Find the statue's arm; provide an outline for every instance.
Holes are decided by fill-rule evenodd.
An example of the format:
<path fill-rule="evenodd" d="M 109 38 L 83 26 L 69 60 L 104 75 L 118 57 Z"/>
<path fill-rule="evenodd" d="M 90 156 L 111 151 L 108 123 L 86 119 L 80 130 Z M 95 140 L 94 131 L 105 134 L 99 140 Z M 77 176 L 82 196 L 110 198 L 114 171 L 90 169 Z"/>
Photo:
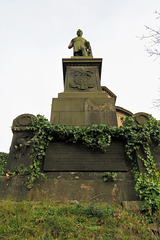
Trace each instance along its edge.
<path fill-rule="evenodd" d="M 73 46 L 72 40 L 68 46 L 68 47 L 70 50 Z"/>

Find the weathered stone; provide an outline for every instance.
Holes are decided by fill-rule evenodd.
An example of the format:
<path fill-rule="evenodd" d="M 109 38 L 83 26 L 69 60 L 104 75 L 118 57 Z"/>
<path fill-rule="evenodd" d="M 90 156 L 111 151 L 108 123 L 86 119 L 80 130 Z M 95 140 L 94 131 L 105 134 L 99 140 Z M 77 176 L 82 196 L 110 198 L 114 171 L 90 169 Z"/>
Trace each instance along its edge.
<path fill-rule="evenodd" d="M 142 211 L 142 206 L 143 202 L 141 201 L 123 201 L 122 204 L 123 207 L 130 211 L 134 211 L 137 212 Z"/>
<path fill-rule="evenodd" d="M 103 92 L 62 92 L 64 93 L 59 93 L 58 95 L 58 99 L 63 98 L 65 99 L 70 98 L 74 98 L 72 99 L 76 98 L 95 99 L 102 99 L 100 98 L 104 99 L 104 97 L 107 102 L 108 98 L 107 94 L 106 94 Z"/>
<path fill-rule="evenodd" d="M 75 98 L 74 101 L 74 105 L 73 102 L 73 98 L 62 98 L 58 99 L 54 99 L 52 103 L 52 107 L 53 111 L 62 112 L 62 111 L 65 112 L 73 112 L 73 111 L 75 112 L 80 111 L 80 112 L 84 111 L 84 105 L 86 100 L 85 98 L 81 99 L 83 98 Z"/>
<path fill-rule="evenodd" d="M 33 122 L 34 120 L 35 122 L 36 117 L 34 115 L 30 114 L 24 114 L 20 115 L 13 120 L 12 126 L 13 132 L 15 127 L 23 128 L 29 126 L 31 126 Z"/>
<path fill-rule="evenodd" d="M 117 126 L 117 118 L 115 104 L 116 97 L 108 97 L 107 93 L 103 92 L 100 84 L 101 76 L 101 69 L 102 59 L 87 58 L 81 57 L 77 57 L 79 58 L 62 59 L 63 65 L 64 87 L 64 93 L 59 93 L 58 98 L 52 100 L 52 104 L 51 117 L 50 119 L 51 123 L 56 124 L 79 126 L 89 126 L 93 124 L 106 124 L 110 126 Z"/>
<path fill-rule="evenodd" d="M 88 80 L 86 79 L 90 79 L 89 75 L 90 76 L 94 77 L 92 78 L 95 79 L 96 77 L 96 83 L 97 89 L 94 89 L 94 92 L 101 91 L 100 84 L 101 79 L 101 75 L 102 59 L 100 58 L 75 58 L 77 57 L 72 58 L 62 59 L 63 67 L 64 86 L 68 87 L 64 89 L 64 92 L 69 90 L 68 82 L 69 82 L 71 76 L 71 83 L 73 78 L 73 77 L 71 72 L 75 70 L 75 73 L 80 70 L 81 74 L 80 75 L 77 73 L 79 75 L 80 79 L 85 79 L 81 76 L 83 76 L 83 74 L 87 82 Z M 91 71 L 91 73 L 88 75 L 87 76 L 87 71 Z M 96 76 L 93 76 L 92 75 L 92 71 L 95 75 Z M 79 91 L 77 87 L 75 90 L 75 91 Z M 80 89 L 80 91 L 83 91 L 83 89 Z M 69 68 L 69 72 L 68 74 L 68 70 Z M 72 90 L 73 92 L 73 89 L 69 89 Z M 88 88 L 87 93 L 89 90 Z M 92 70 L 93 68 L 93 72 Z M 67 80 L 67 84 L 66 82 Z"/>
<path fill-rule="evenodd" d="M 33 136 L 33 132 L 31 131 L 26 131 L 24 127 L 31 126 L 33 122 L 36 118 L 34 115 L 28 114 L 23 114 L 14 119 L 13 121 L 12 128 L 13 132 L 13 136 L 9 154 L 7 164 L 7 171 L 14 171 L 15 169 L 16 168 L 21 166 L 28 167 L 31 165 L 32 161 L 30 157 L 30 154 L 32 150 L 31 139 Z M 15 129 L 18 128 L 17 130 Z"/>
<path fill-rule="evenodd" d="M 103 152 L 99 150 L 93 151 L 85 146 L 80 144 L 67 144 L 65 143 L 51 142 L 46 152 L 46 155 L 44 163 L 44 171 L 94 171 L 92 172 L 101 171 L 127 171 L 127 167 L 126 163 L 124 147 L 123 143 L 119 142 L 114 142 L 109 146 L 108 147 L 106 152 L 104 154 Z"/>
<path fill-rule="evenodd" d="M 89 94 L 88 98 L 87 99 L 87 94 L 78 94 L 77 98 L 75 94 L 74 93 L 74 97 L 72 97 L 72 93 L 68 93 L 66 98 L 66 93 L 64 97 L 65 98 L 62 98 L 63 94 L 60 95 L 60 98 L 56 99 L 53 99 L 52 103 L 51 118 L 51 123 L 56 124 L 79 126 L 89 126 L 93 124 L 106 124 L 110 126 L 117 126 L 117 119 L 115 107 L 115 100 L 112 98 L 105 97 L 104 93 L 99 93 L 97 98 L 97 93 Z"/>
<path fill-rule="evenodd" d="M 148 114 L 144 112 L 139 112 L 135 114 L 132 116 L 136 119 L 135 120 L 133 124 L 136 124 L 141 125 L 146 123 L 149 119 L 149 114 Z"/>
<path fill-rule="evenodd" d="M 27 178 L 27 177 L 22 178 L 18 176 L 12 177 L 8 181 L 6 177 L 3 181 L 0 178 L 0 200 L 5 200 L 24 201 L 22 200 L 31 201 L 36 201 L 49 200 L 57 202 L 66 202 L 74 200 L 81 201 L 94 202 L 92 201 L 105 202 L 114 202 L 120 203 L 123 201 L 137 200 L 136 194 L 134 190 L 134 183 L 132 174 L 128 172 L 122 172 L 120 179 L 118 175 L 116 182 L 108 182 L 110 183 L 103 182 L 102 176 L 103 172 L 98 173 L 96 172 L 79 172 L 75 174 L 71 174 L 70 172 L 53 172 L 51 173 L 46 173 L 47 179 L 41 178 L 35 183 L 33 188 L 29 191 L 24 184 Z M 75 176 L 79 176 L 79 179 L 75 179 Z M 58 178 L 59 175 L 62 178 Z"/>
<path fill-rule="evenodd" d="M 101 93 L 100 80 L 98 69 L 98 66 L 76 66 L 68 66 L 66 70 L 65 83 L 65 87 L 64 92 L 72 92 L 76 91 L 76 92 L 80 91 L 87 92 L 93 92 L 100 91 Z"/>
<path fill-rule="evenodd" d="M 28 167 L 32 164 L 32 160 L 31 160 L 30 156 L 32 149 L 31 144 L 29 143 L 32 137 L 33 137 L 33 133 L 30 131 L 26 132 L 20 131 L 22 132 L 14 132 L 9 154 L 7 164 L 7 171 L 9 171 L 13 172 L 16 168 L 21 166 Z"/>
<path fill-rule="evenodd" d="M 105 124 L 109 126 L 117 126 L 117 121 L 115 112 L 109 111 L 87 111 L 89 112 L 85 112 L 85 125 L 89 126 L 96 123 L 97 124 Z"/>
<path fill-rule="evenodd" d="M 52 112 L 51 121 L 51 123 L 56 124 L 71 126 L 85 126 L 85 113 L 83 112 L 76 112 L 78 111 L 72 112 L 68 112 L 62 111 L 60 112 Z"/>

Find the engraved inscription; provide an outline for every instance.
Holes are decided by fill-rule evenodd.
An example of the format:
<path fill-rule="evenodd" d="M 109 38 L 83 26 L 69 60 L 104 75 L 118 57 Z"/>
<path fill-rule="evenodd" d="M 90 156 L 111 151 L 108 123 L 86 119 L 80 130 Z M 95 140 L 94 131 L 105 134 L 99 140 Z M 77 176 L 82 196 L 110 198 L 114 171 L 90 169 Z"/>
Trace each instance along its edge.
<path fill-rule="evenodd" d="M 56 142 L 56 143 L 52 142 L 49 146 L 46 152 L 46 155 L 44 165 L 44 171 L 127 171 L 127 166 L 126 166 L 124 146 L 123 144 L 119 142 L 115 142 L 110 145 L 107 150 L 108 151 L 104 153 L 100 151 L 93 151 L 85 146 L 80 144 L 70 144 L 60 143 Z"/>

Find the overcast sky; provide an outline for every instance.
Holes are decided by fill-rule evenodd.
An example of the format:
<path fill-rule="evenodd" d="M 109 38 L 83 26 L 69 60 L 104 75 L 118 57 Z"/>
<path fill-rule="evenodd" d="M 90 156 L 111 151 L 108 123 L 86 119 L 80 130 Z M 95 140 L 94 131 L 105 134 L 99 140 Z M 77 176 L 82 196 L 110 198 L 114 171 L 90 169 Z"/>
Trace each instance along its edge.
<path fill-rule="evenodd" d="M 108 87 L 117 97 L 116 105 L 124 108 L 134 113 L 141 112 L 151 113 L 156 119 L 160 119 L 160 112 L 153 107 L 152 101 L 160 96 L 158 90 L 160 74 L 160 60 L 155 61 L 146 54 L 144 46 L 148 42 L 140 40 L 136 37 L 146 33 L 144 25 L 155 27 L 160 25 L 160 21 L 156 20 L 155 10 L 160 11 L 160 0 L 83 0 L 79 1 L 67 0 L 0 0 L 0 107 L 1 114 L 0 131 L 0 152 L 9 152 L 12 136 L 11 127 L 13 119 L 24 113 L 28 113 L 36 115 L 41 114 L 50 119 L 51 106 L 52 98 L 56 98 L 59 92 L 63 92 L 62 62 L 62 58 L 70 58 L 73 53 L 72 48 L 70 51 L 67 47 L 71 39 L 76 36 L 76 32 L 79 28 L 83 30 L 83 37 L 90 41 L 94 58 L 103 58 L 101 84 Z"/>

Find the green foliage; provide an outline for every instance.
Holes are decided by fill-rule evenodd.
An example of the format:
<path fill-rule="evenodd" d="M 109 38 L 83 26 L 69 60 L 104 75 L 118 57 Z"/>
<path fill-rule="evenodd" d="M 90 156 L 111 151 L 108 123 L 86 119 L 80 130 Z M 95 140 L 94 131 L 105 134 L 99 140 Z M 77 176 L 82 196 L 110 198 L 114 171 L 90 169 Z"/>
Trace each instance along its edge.
<path fill-rule="evenodd" d="M 104 173 L 103 174 L 103 180 L 104 182 L 111 181 L 116 181 L 117 177 L 117 173 L 115 172 L 106 172 Z"/>
<path fill-rule="evenodd" d="M 143 210 L 151 217 L 156 211 L 160 209 L 160 173 L 157 168 L 153 157 L 150 148 L 150 144 L 149 144 L 151 140 L 158 144 L 160 147 L 160 122 L 150 117 L 150 120 L 141 126 L 137 126 L 133 125 L 131 120 L 126 119 L 124 126 L 130 129 L 128 135 L 126 145 L 126 152 L 129 158 L 131 159 L 133 166 L 135 182 L 135 189 L 140 199 L 144 202 L 143 206 Z M 136 162 L 134 157 L 134 152 L 139 149 L 143 150 L 144 156 L 146 157 L 138 156 L 143 162 L 147 173 L 140 173 Z"/>
<path fill-rule="evenodd" d="M 7 165 L 8 153 L 0 152 L 0 176 L 1 176 L 5 175 L 5 173 Z"/>
<path fill-rule="evenodd" d="M 28 177 L 27 184 L 28 188 L 32 188 L 34 182 L 42 175 L 41 171 L 41 167 L 43 160 L 45 156 L 45 152 L 50 142 L 58 141 L 62 141 L 68 143 L 80 143 L 85 145 L 93 150 L 98 149 L 105 152 L 112 141 L 116 139 L 125 143 L 125 151 L 127 155 L 133 164 L 134 176 L 136 184 L 135 183 L 135 188 L 140 199 L 144 201 L 143 207 L 145 211 L 149 210 L 152 214 L 160 208 L 160 184 L 159 180 L 160 178 L 160 174 L 156 167 L 153 157 L 150 150 L 150 141 L 153 141 L 160 146 L 160 122 L 151 117 L 149 121 L 142 125 L 137 125 L 133 124 L 134 119 L 130 117 L 123 120 L 123 126 L 119 127 L 109 127 L 106 125 L 101 124 L 99 125 L 93 125 L 90 127 L 79 127 L 59 125 L 53 125 L 46 119 L 42 116 L 38 114 L 37 120 L 33 122 L 33 126 L 27 127 L 26 130 L 31 130 L 34 132 L 34 136 L 31 141 L 33 148 L 31 156 L 33 161 L 32 165 L 30 166 L 31 172 Z M 137 164 L 134 157 L 135 151 L 140 149 L 140 148 L 144 150 L 145 158 L 140 157 L 144 163 L 147 173 L 143 174 L 139 172 Z M 116 174 L 107 173 L 107 174 L 103 179 L 104 181 L 116 179 Z"/>
<path fill-rule="evenodd" d="M 16 174 L 20 176 L 23 176 L 31 174 L 31 169 L 29 167 L 25 167 L 22 165 L 17 167 L 16 166 L 15 173 Z"/>
<path fill-rule="evenodd" d="M 31 156 L 33 160 L 33 164 L 30 166 L 31 170 L 31 173 L 28 178 L 27 185 L 29 189 L 33 187 L 33 183 L 42 175 L 45 176 L 40 171 L 41 165 L 45 156 L 45 152 L 48 146 L 51 141 L 62 141 L 68 143 L 81 143 L 91 148 L 92 150 L 99 149 L 105 152 L 107 148 L 110 144 L 111 140 L 110 128 L 106 125 L 94 125 L 91 127 L 76 127 L 70 126 L 72 127 L 61 125 L 53 125 L 46 119 L 42 116 L 38 114 L 37 119 L 38 120 L 33 122 L 33 126 L 25 128 L 28 130 L 32 130 L 35 134 L 32 140 L 33 150 Z"/>
<path fill-rule="evenodd" d="M 86 213 L 88 216 L 92 216 L 100 218 L 106 218 L 108 216 L 112 215 L 116 213 L 115 209 L 110 206 L 110 207 L 103 208 L 99 206 L 94 203 L 93 203 L 89 205 L 84 208 L 85 215 Z"/>
<path fill-rule="evenodd" d="M 113 240 L 126 239 L 142 239 L 149 240 L 156 239 L 156 237 L 149 228 L 149 223 L 145 216 L 137 213 L 132 214 L 132 213 L 125 210 L 120 206 L 104 204 L 94 204 L 86 205 L 84 202 L 76 205 L 72 204 L 73 205 L 58 203 L 60 204 L 47 201 L 39 202 L 24 202 L 2 201 L 0 203 L 0 239 L 57 239 L 61 240 L 64 239 L 77 239 L 81 240 L 84 239 L 88 240 L 93 239 L 109 239 Z M 160 216 L 159 212 L 157 213 L 157 220 Z M 156 224 L 159 224 L 158 219 Z"/>
<path fill-rule="evenodd" d="M 143 209 L 146 211 L 149 210 L 149 212 L 147 212 L 151 215 L 160 209 L 160 174 L 157 168 L 150 150 L 149 145 L 149 143 L 142 147 L 144 147 L 144 151 L 146 155 L 146 159 L 142 158 L 143 157 L 139 156 L 143 162 L 146 168 L 146 173 L 142 174 L 137 172 L 136 177 L 135 176 L 136 182 L 135 189 L 137 192 L 140 198 L 140 199 L 144 201 Z"/>

